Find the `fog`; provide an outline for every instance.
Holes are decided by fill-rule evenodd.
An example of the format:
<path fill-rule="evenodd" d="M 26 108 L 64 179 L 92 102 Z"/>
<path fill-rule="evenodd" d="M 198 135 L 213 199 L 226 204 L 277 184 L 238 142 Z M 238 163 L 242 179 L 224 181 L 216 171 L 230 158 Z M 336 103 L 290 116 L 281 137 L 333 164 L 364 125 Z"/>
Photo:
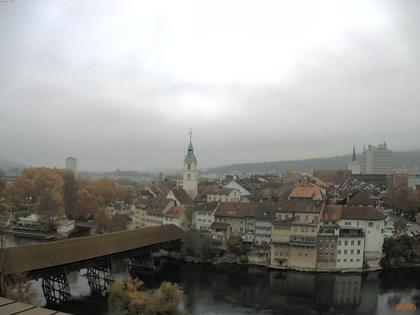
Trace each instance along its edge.
<path fill-rule="evenodd" d="M 77 156 L 80 170 L 111 170 L 115 169 L 154 170 L 180 167 L 189 142 L 188 131 L 192 127 L 194 147 L 200 168 L 236 163 L 296 159 L 350 154 L 354 143 L 358 152 L 366 145 L 386 141 L 392 150 L 419 149 L 420 83 L 420 1 L 336 1 L 120 1 L 2 0 L 0 4 L 0 158 L 17 161 L 30 165 L 63 167 L 66 156 Z"/>

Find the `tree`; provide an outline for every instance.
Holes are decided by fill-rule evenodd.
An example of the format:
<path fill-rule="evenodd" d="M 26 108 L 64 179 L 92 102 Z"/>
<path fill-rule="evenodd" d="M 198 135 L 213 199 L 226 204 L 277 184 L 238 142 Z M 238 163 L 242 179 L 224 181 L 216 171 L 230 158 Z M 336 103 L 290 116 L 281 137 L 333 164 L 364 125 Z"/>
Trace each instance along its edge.
<path fill-rule="evenodd" d="M 169 315 L 184 314 L 179 309 L 183 293 L 176 284 L 172 284 L 168 282 L 163 282 L 159 288 L 153 292 L 146 291 L 142 282 L 136 279 L 136 280 L 131 279 L 125 282 L 117 281 L 107 290 L 108 296 L 108 302 L 112 314 L 118 314 L 141 315 L 145 314 L 152 315 L 165 314 Z"/>
<path fill-rule="evenodd" d="M 125 215 L 117 214 L 113 215 L 111 211 L 107 209 L 101 209 L 96 212 L 94 219 L 94 226 L 97 233 L 106 233 L 127 230 L 127 218 Z"/>
<path fill-rule="evenodd" d="M 63 181 L 63 187 L 62 189 L 64 205 L 64 209 L 66 216 L 70 218 L 73 214 L 75 211 L 77 207 L 77 201 L 78 185 L 75 177 L 73 172 L 69 171 L 65 170 L 67 171 L 61 171 L 60 173 L 62 177 Z"/>
<path fill-rule="evenodd" d="M 24 303 L 33 304 L 37 304 L 38 293 L 33 287 L 31 282 L 27 280 L 27 278 L 22 274 L 18 274 L 11 277 L 10 276 L 5 294 L 7 298 Z"/>
<path fill-rule="evenodd" d="M 62 195 L 59 191 L 47 189 L 43 191 L 38 199 L 37 206 L 38 211 L 36 212 L 42 216 L 42 222 L 44 227 L 47 231 L 52 229 L 56 221 L 64 216 L 64 204 L 63 200 Z"/>
<path fill-rule="evenodd" d="M 0 171 L 0 200 L 2 197 L 3 190 L 4 190 L 6 185 L 3 179 L 4 174 L 5 174 L 3 170 L 1 168 Z"/>
<path fill-rule="evenodd" d="M 96 213 L 99 209 L 104 207 L 104 203 L 103 199 L 93 192 L 85 188 L 83 188 L 77 192 L 77 207 L 73 211 L 72 216 L 75 218 L 82 218 L 86 219 Z"/>
<path fill-rule="evenodd" d="M 7 262 L 6 243 L 6 230 L 4 225 L 1 221 L 0 224 L 0 296 L 4 296 L 6 293 L 6 285 L 5 281 L 6 267 Z"/>

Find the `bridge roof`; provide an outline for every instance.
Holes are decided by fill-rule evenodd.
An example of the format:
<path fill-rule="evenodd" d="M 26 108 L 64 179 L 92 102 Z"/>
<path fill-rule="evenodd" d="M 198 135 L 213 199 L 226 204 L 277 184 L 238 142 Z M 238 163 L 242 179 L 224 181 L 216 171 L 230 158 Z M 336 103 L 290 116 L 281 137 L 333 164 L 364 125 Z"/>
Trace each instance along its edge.
<path fill-rule="evenodd" d="M 180 228 L 174 225 L 161 225 L 163 226 L 152 227 L 128 231 L 111 233 L 102 235 L 74 238 L 66 240 L 14 247 L 7 248 L 6 255 L 6 274 L 22 273 L 56 267 L 78 262 L 129 251 L 162 243 L 183 239 L 186 233 Z"/>

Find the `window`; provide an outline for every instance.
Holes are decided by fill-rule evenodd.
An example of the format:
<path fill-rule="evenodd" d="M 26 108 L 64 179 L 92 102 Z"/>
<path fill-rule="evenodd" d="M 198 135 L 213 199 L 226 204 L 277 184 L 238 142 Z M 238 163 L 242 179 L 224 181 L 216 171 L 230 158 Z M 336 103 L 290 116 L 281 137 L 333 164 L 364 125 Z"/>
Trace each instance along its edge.
<path fill-rule="evenodd" d="M 308 220 L 308 216 L 306 214 L 305 218 L 305 222 L 309 221 Z"/>
<path fill-rule="evenodd" d="M 344 262 L 347 262 L 347 259 L 344 259 Z"/>
<path fill-rule="evenodd" d="M 373 222 L 369 222 L 368 225 L 369 227 L 373 227 Z"/>
<path fill-rule="evenodd" d="M 354 250 L 352 249 L 350 252 L 350 254 L 354 254 Z"/>
<path fill-rule="evenodd" d="M 354 240 L 352 240 L 351 243 L 352 246 L 354 246 Z"/>
<path fill-rule="evenodd" d="M 341 250 L 338 250 L 338 254 L 341 254 Z"/>
<path fill-rule="evenodd" d="M 348 241 L 346 240 L 344 244 L 346 247 L 348 245 Z"/>
<path fill-rule="evenodd" d="M 351 222 L 347 221 L 345 223 L 346 227 L 347 226 L 351 225 Z"/>
<path fill-rule="evenodd" d="M 360 246 L 361 245 L 361 241 L 359 239 L 358 241 L 358 245 Z"/>
<path fill-rule="evenodd" d="M 341 246 L 341 241 L 342 240 L 338 241 L 338 246 Z"/>
<path fill-rule="evenodd" d="M 360 254 L 360 249 L 358 249 L 357 252 L 357 254 Z"/>
<path fill-rule="evenodd" d="M 347 250 L 344 250 L 344 254 L 347 254 Z"/>

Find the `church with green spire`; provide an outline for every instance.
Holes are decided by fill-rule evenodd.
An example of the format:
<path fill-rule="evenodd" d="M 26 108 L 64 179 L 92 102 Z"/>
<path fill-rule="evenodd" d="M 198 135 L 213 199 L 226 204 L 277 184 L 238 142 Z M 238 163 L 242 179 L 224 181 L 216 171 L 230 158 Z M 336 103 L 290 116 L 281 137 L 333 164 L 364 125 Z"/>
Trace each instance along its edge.
<path fill-rule="evenodd" d="M 184 159 L 183 166 L 183 178 L 182 185 L 183 189 L 187 192 L 189 196 L 193 199 L 197 196 L 198 182 L 198 177 L 197 160 L 195 156 L 192 141 L 192 130 L 189 134 L 190 138 L 190 142 L 188 148 L 187 153 Z"/>

